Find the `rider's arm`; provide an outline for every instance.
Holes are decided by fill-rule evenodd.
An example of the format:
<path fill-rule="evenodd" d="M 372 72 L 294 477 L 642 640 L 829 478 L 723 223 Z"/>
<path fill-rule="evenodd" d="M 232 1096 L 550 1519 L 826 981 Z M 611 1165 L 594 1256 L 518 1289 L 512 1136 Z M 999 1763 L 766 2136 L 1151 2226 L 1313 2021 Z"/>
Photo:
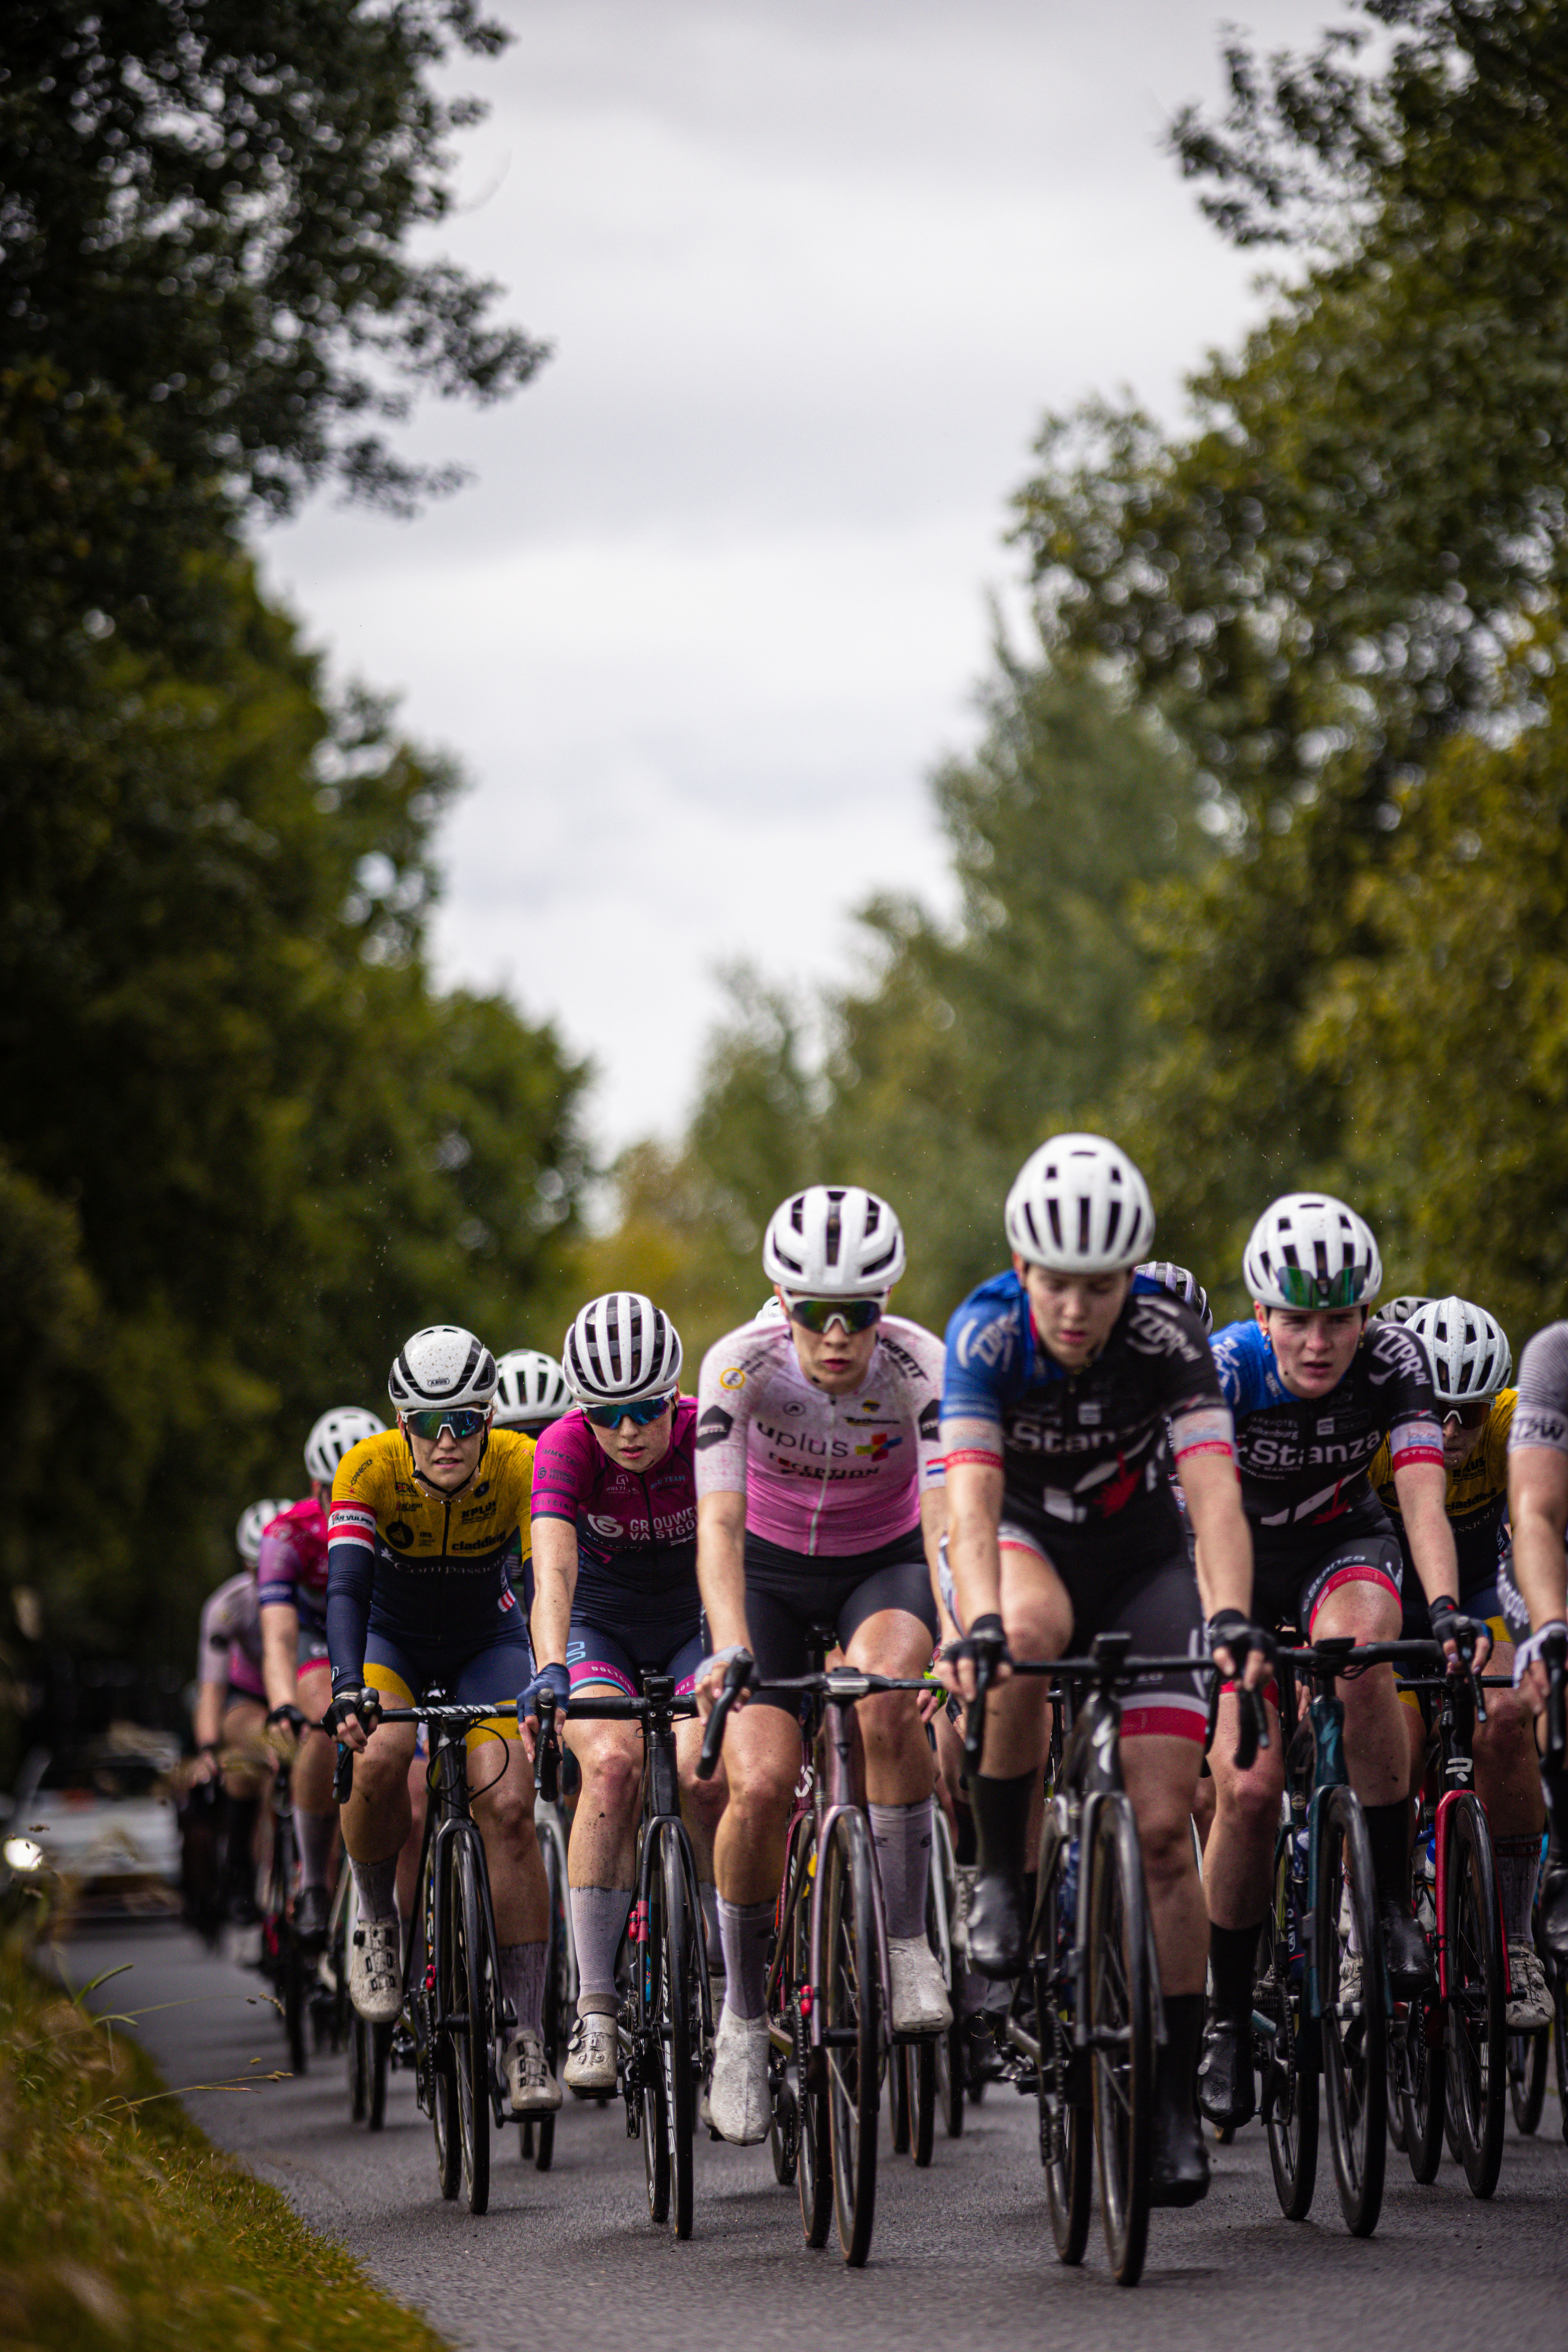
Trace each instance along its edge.
<path fill-rule="evenodd" d="M 716 1653 L 734 1646 L 750 1647 L 745 1612 L 744 1540 L 745 1531 L 745 1493 L 721 1490 L 700 1495 L 698 1505 L 697 1572 L 701 1600 L 708 1624 L 710 1650 Z"/>
<path fill-rule="evenodd" d="M 933 1592 L 941 1612 L 940 1564 L 942 1541 L 947 1528 L 947 1504 L 945 1485 L 938 1483 L 926 1486 L 921 1496 L 921 1529 Z"/>
<path fill-rule="evenodd" d="M 1394 1482 L 1409 1552 L 1428 1602 L 1446 1596 L 1456 1600 L 1458 1593 L 1458 1569 L 1452 1528 L 1446 1509 L 1447 1475 L 1442 1461 L 1402 1460 L 1396 1448 L 1394 1455 Z"/>
<path fill-rule="evenodd" d="M 1196 1540 L 1197 1579 L 1205 1618 L 1212 1619 L 1222 1612 L 1236 1611 L 1249 1618 L 1252 1605 L 1253 1559 L 1251 1538 L 1242 1504 L 1227 1411 L 1211 1408 L 1206 1415 L 1184 1415 L 1175 1425 L 1175 1465 Z M 1196 1436 L 1194 1424 L 1212 1419 L 1214 1434 Z M 1184 1435 L 1193 1440 L 1184 1447 Z"/>
<path fill-rule="evenodd" d="M 578 1565 L 577 1532 L 574 1520 L 542 1513 L 536 1506 L 532 1522 L 532 1556 L 535 1592 L 531 1628 L 535 1655 L 540 1665 L 561 1664 L 565 1660 Z"/>
<path fill-rule="evenodd" d="M 1568 1526 L 1568 1454 L 1552 1447 L 1529 1445 L 1510 1451 L 1509 1461 L 1509 1490 L 1514 1580 L 1529 1611 L 1531 1631 L 1568 1616 L 1568 1559 L 1563 1547 Z"/>
<path fill-rule="evenodd" d="M 947 1465 L 945 1482 L 948 1557 L 960 1616 L 966 1626 L 973 1626 L 977 1619 L 1000 1613 L 1000 1555 L 998 1534 L 1004 1499 L 1005 1479 L 1000 1428 L 994 1423 L 966 1419 L 942 1421 L 943 1449 Z"/>
<path fill-rule="evenodd" d="M 226 1692 L 226 1683 L 203 1680 L 199 1685 L 193 1718 L 194 1738 L 198 1750 L 213 1748 L 219 1742 Z"/>
<path fill-rule="evenodd" d="M 291 1602 L 273 1602 L 262 1604 L 260 1614 L 262 1643 L 262 1677 L 270 1710 L 295 1706 L 298 1700 L 298 1660 L 299 1612 Z"/>

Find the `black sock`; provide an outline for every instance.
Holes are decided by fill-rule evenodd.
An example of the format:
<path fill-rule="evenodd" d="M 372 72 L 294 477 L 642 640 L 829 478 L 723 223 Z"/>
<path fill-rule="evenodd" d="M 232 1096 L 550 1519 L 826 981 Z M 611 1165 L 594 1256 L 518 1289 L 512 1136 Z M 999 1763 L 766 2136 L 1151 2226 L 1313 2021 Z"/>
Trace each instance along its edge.
<path fill-rule="evenodd" d="M 1179 1996 L 1164 1996 L 1163 2003 L 1167 2037 L 1157 2068 L 1158 2082 L 1173 2107 L 1184 2113 L 1196 2112 L 1196 2077 L 1206 2000 L 1201 1992 Z"/>
<path fill-rule="evenodd" d="M 971 1810 L 967 1801 L 954 1807 L 956 1825 L 954 1846 L 954 1860 L 961 1866 L 973 1864 L 975 1858 L 975 1837 Z"/>
<path fill-rule="evenodd" d="M 1410 1845 L 1412 1817 L 1409 1801 L 1402 1800 L 1387 1805 L 1363 1808 L 1371 1852 L 1375 1892 L 1382 1902 L 1407 1912 L 1410 1907 Z"/>
<path fill-rule="evenodd" d="M 1027 1825 L 1036 1779 L 1034 1770 L 1011 1779 L 972 1773 L 968 1784 L 974 1831 L 976 1862 L 981 1872 L 1020 1873 L 1024 1868 Z"/>
<path fill-rule="evenodd" d="M 1212 1977 L 1215 2015 L 1221 2020 L 1246 2022 L 1250 2017 L 1261 1923 L 1245 1928 L 1230 1928 L 1211 1923 L 1209 1964 Z"/>

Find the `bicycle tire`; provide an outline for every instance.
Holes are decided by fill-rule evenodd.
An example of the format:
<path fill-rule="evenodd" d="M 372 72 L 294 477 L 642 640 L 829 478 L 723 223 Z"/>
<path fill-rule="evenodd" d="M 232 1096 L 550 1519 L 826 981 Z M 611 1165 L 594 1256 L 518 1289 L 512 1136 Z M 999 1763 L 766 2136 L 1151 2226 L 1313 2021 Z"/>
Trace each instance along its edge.
<path fill-rule="evenodd" d="M 393 2033 L 393 2026 L 382 2024 L 368 2027 L 369 2043 L 369 2071 L 366 2126 L 370 2131 L 380 2132 L 384 2126 L 387 2086 Z"/>
<path fill-rule="evenodd" d="M 569 1900 L 560 1840 L 552 1828 L 541 1824 L 538 1841 L 546 1881 L 549 1921 L 542 2011 L 542 2036 L 550 2072 L 559 2080 L 567 2036 L 569 1959 L 563 1906 Z M 520 2157 L 542 2172 L 552 2169 L 555 2123 L 553 2112 L 519 2118 Z"/>
<path fill-rule="evenodd" d="M 1470 2194 L 1483 2200 L 1494 2194 L 1500 2170 L 1506 2116 L 1506 2032 L 1502 1952 L 1495 1865 L 1484 1814 L 1475 1795 L 1461 1792 L 1448 1807 L 1444 1929 L 1448 1977 L 1447 2032 L 1454 2127 Z"/>
<path fill-rule="evenodd" d="M 1320 2074 L 1312 2059 L 1303 2015 L 1305 1969 L 1303 1908 L 1295 1885 L 1292 1857 L 1294 1831 L 1288 1831 L 1277 1845 L 1272 1908 L 1261 1929 L 1254 2007 L 1275 2026 L 1272 2038 L 1259 2037 L 1263 2119 L 1277 2196 L 1285 2219 L 1305 2221 L 1315 2196 L 1320 2128 Z"/>
<path fill-rule="evenodd" d="M 1383 1949 L 1364 1814 L 1352 1790 L 1339 1786 L 1330 1790 L 1322 1808 L 1316 1883 L 1319 1890 L 1316 1922 L 1324 2100 L 1335 2179 L 1346 2227 L 1353 2236 L 1365 2237 L 1374 2231 L 1381 2208 L 1386 2161 L 1386 2020 Z M 1362 1960 L 1362 1994 L 1350 2017 L 1340 2015 L 1342 1963 L 1349 1950 L 1350 1922 Z M 1342 1916 L 1349 1914 L 1342 1944 Z"/>
<path fill-rule="evenodd" d="M 306 2028 L 308 2001 L 305 1958 L 290 1921 L 285 1919 L 279 1922 L 280 1958 L 283 1984 L 284 2021 L 291 2070 L 297 2077 L 308 2073 L 309 2050 Z"/>
<path fill-rule="evenodd" d="M 951 2026 L 935 2039 L 934 2051 L 938 2108 L 946 2137 L 963 2137 L 964 2103 L 964 2067 L 963 1997 L 965 1969 L 961 1957 L 955 1953 L 952 1934 L 956 1893 L 956 1868 L 951 1830 L 940 1802 L 933 1809 L 933 1844 L 927 1900 L 928 1929 L 942 1968 L 952 2015 Z"/>
<path fill-rule="evenodd" d="M 1549 2035 L 1546 2028 L 1510 2033 L 1508 2048 L 1508 2065 L 1510 2104 L 1516 2127 L 1522 2137 L 1533 2137 L 1538 2130 L 1543 2110 L 1549 2060 Z"/>
<path fill-rule="evenodd" d="M 786 2070 L 777 2088 L 773 2126 L 774 2170 L 782 2185 L 792 2176 L 796 2187 L 805 2243 L 813 2250 L 825 2247 L 833 2215 L 831 2145 L 826 2093 L 818 2079 L 822 2058 L 806 2042 L 801 2017 L 802 2001 L 812 1999 L 810 1963 L 811 1889 L 815 1880 L 815 1834 L 808 1818 L 803 1817 L 792 1828 L 780 1897 L 783 1950 L 776 1979 L 775 2016 L 795 2052 L 793 2087 Z M 784 2103 L 784 2093 L 793 2088 L 793 2116 Z"/>
<path fill-rule="evenodd" d="M 910 2153 L 910 2100 L 905 2045 L 895 2045 L 890 2053 L 887 2073 L 889 2134 L 891 2153 L 898 2158 Z"/>
<path fill-rule="evenodd" d="M 1416 2183 L 1428 2186 L 1437 2178 L 1444 2142 L 1447 2088 L 1446 2050 L 1442 2042 L 1429 2040 L 1428 2015 L 1434 2013 L 1426 2002 L 1410 2004 L 1406 2015 L 1406 2054 L 1403 2095 L 1405 2152 Z"/>
<path fill-rule="evenodd" d="M 1077 2097 L 1072 2039 L 1075 1991 L 1074 1959 L 1077 1904 L 1064 1901 L 1063 1884 L 1070 1847 L 1054 1836 L 1047 1819 L 1040 1874 L 1042 1895 L 1031 1933 L 1029 1964 L 1039 2058 L 1037 2073 L 1040 2160 L 1046 2175 L 1047 2204 L 1058 2260 L 1069 2267 L 1080 2263 L 1087 2245 L 1092 2208 L 1093 2168 L 1092 2113 L 1089 2105 Z"/>
<path fill-rule="evenodd" d="M 1564 2142 L 1568 2142 L 1568 1971 L 1553 1963 L 1548 1969 L 1548 1979 L 1553 2000 L 1553 2019 L 1552 2032 L 1553 2063 L 1561 2116 L 1561 2134 Z"/>
<path fill-rule="evenodd" d="M 464 2188 L 469 2210 L 478 2217 L 488 2210 L 492 2120 L 491 2088 L 496 2038 L 494 1992 L 490 1979 L 480 1872 L 472 1840 L 465 1837 L 458 1846 L 452 1880 L 454 1895 L 449 1997 L 466 2021 L 452 2030 Z"/>
<path fill-rule="evenodd" d="M 1397 2035 L 1393 2023 L 1386 2037 L 1385 2060 L 1387 2072 L 1386 2093 L 1387 2137 L 1390 2145 L 1400 2154 L 1408 2156 L 1408 2137 Z"/>
<path fill-rule="evenodd" d="M 1154 2080 L 1156 1977 L 1141 1851 L 1130 1800 L 1116 1792 L 1100 1800 L 1085 1861 L 1089 1871 L 1089 2006 L 1093 2042 L 1090 2060 L 1098 2180 L 1102 2228 L 1112 2274 L 1120 2285 L 1131 2286 L 1141 2276 L 1146 2253 L 1151 2199 Z"/>
<path fill-rule="evenodd" d="M 910 2119 L 910 2153 L 916 2168 L 929 2168 L 933 2160 L 938 2095 L 938 2036 L 929 2036 L 905 2047 L 905 2056 Z"/>
<path fill-rule="evenodd" d="M 705 1965 L 690 1898 L 696 1876 L 683 1828 L 671 1822 L 661 1832 L 658 1861 L 662 1877 L 664 1948 L 661 1971 L 663 2004 L 659 2023 L 658 2052 L 664 2074 L 670 2175 L 669 2219 L 677 2241 L 687 2241 L 692 2233 L 694 2205 L 694 2145 L 698 2085 L 702 2073 L 700 1973 Z"/>
<path fill-rule="evenodd" d="M 832 1823 L 823 1894 L 823 2000 L 834 2201 L 840 2245 L 847 2266 L 862 2267 L 869 2252 L 875 2217 L 879 2084 L 883 2055 L 881 2000 L 883 1958 L 874 1893 L 874 1864 L 868 1824 L 858 1811 L 845 1811 Z"/>
<path fill-rule="evenodd" d="M 437 2006 L 446 2006 L 444 1991 L 437 1989 L 426 2011 L 430 2026 L 425 2058 L 441 2196 L 447 2202 L 456 2199 L 461 2180 L 462 2156 L 455 2055 L 449 2034 L 435 2023 Z M 425 1888 L 424 1975 L 433 1957 L 438 1960 L 437 1985 L 442 1985 L 450 1969 L 452 1847 L 447 1843 L 438 1849 L 438 1858 Z"/>
<path fill-rule="evenodd" d="M 350 2121 L 356 2124 L 363 2123 L 368 2114 L 370 2066 L 368 2038 L 371 2030 L 355 2011 L 350 2021 L 347 2073 Z"/>
<path fill-rule="evenodd" d="M 662 2228 L 669 2219 L 671 2179 L 668 2086 L 658 2026 L 662 2014 L 665 1944 L 662 1874 L 656 1866 L 643 1874 L 639 1854 L 639 1886 L 647 1885 L 644 1943 L 630 1947 L 633 1979 L 629 2011 L 635 2056 L 637 2111 L 645 2168 L 645 2187 L 649 2221 Z"/>

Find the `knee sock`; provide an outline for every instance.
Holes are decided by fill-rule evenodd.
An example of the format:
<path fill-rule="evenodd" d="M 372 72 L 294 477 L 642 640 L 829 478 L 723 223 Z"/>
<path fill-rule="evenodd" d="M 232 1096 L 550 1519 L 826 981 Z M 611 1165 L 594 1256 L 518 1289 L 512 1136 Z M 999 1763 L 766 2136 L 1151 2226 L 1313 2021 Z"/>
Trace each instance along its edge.
<path fill-rule="evenodd" d="M 547 1949 L 545 1939 L 499 1947 L 498 1956 L 502 1993 L 517 2017 L 517 2032 L 529 2031 L 541 2034 Z"/>
<path fill-rule="evenodd" d="M 310 1813 L 295 1807 L 295 1832 L 300 1852 L 301 1882 L 304 1886 L 325 1887 L 338 1818 L 336 1811 L 324 1814 Z"/>
<path fill-rule="evenodd" d="M 932 1800 L 929 1798 L 913 1804 L 891 1805 L 871 1803 L 868 1806 L 883 1892 L 889 1938 L 908 1939 L 924 1937 L 932 1829 Z"/>
<path fill-rule="evenodd" d="M 1375 1891 L 1380 1901 L 1408 1913 L 1410 1906 L 1410 1853 L 1412 1813 L 1407 1799 L 1389 1804 L 1363 1808 L 1371 1853 Z"/>
<path fill-rule="evenodd" d="M 578 2014 L 616 2014 L 620 2006 L 616 1983 L 616 1957 L 630 1912 L 633 1890 L 629 1887 L 572 1886 L 570 1895 L 579 1978 Z"/>
<path fill-rule="evenodd" d="M 1017 1873 L 1023 1871 L 1029 1813 L 1037 1776 L 1033 1770 L 1016 1777 L 1001 1778 L 972 1773 L 968 1785 L 975 1838 L 975 1860 L 981 1872 Z"/>
<path fill-rule="evenodd" d="M 724 1968 L 720 1931 L 717 1887 L 712 1880 L 702 1880 L 698 1884 L 705 1927 L 706 1964 L 710 1975 L 721 1976 Z"/>
<path fill-rule="evenodd" d="M 1495 1837 L 1493 1843 L 1506 1939 L 1510 1945 L 1530 1943 L 1532 1908 L 1541 1858 L 1540 1836 Z"/>
<path fill-rule="evenodd" d="M 763 2015 L 765 2008 L 767 1946 L 773 1925 L 774 1906 L 769 1901 L 748 1905 L 734 1905 L 718 1895 L 719 1927 L 726 1973 L 725 2006 L 743 2019 Z"/>
<path fill-rule="evenodd" d="M 1250 2021 L 1255 1974 L 1261 1923 L 1248 1927 L 1232 1928 L 1210 1924 L 1210 1960 L 1215 2015 L 1219 2019 L 1234 2022 Z"/>
<path fill-rule="evenodd" d="M 369 1924 L 388 1924 L 396 1922 L 395 1884 L 397 1855 L 368 1864 L 351 1859 L 362 1918 Z"/>

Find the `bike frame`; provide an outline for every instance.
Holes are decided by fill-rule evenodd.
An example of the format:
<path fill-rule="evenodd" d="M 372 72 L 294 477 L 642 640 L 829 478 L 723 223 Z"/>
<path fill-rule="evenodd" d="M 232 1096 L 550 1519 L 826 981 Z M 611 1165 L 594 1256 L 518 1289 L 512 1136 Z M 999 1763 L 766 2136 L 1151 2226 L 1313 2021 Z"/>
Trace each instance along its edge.
<path fill-rule="evenodd" d="M 1474 1791 L 1473 1742 L 1475 1706 L 1472 1692 L 1459 1676 L 1444 1675 L 1441 1705 L 1435 1728 L 1443 1790 L 1435 1811 L 1435 1944 L 1438 1979 L 1438 2000 L 1427 2005 L 1426 2023 L 1428 2046 L 1440 2046 L 1446 2038 L 1447 2011 L 1455 1994 L 1450 1982 L 1450 1957 L 1447 1934 L 1447 1830 L 1454 1810 Z M 1499 1937 L 1505 2000 L 1511 1996 L 1511 1979 L 1500 1882 L 1498 1892 Z"/>

